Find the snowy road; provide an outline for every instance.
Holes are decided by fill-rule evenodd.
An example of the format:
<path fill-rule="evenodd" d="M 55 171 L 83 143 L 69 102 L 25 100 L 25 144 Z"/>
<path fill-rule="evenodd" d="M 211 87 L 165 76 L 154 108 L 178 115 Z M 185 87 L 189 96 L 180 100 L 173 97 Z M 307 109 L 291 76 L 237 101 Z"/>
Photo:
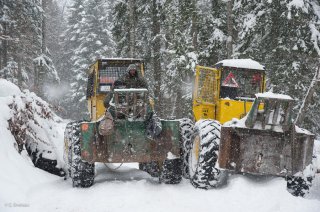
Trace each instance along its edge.
<path fill-rule="evenodd" d="M 286 190 L 286 184 L 284 179 L 280 178 L 266 178 L 257 180 L 246 176 L 236 175 L 231 176 L 226 187 L 216 190 L 202 190 L 193 188 L 186 179 L 180 185 L 170 185 L 158 184 L 157 178 L 152 178 L 148 174 L 138 170 L 136 164 L 125 164 L 119 170 L 114 171 L 106 167 L 102 164 L 98 164 L 96 168 L 96 177 L 95 184 L 90 188 L 85 189 L 77 188 L 72 188 L 70 179 L 66 180 L 52 175 L 32 167 L 29 168 L 35 172 L 35 178 L 42 177 L 41 182 L 26 186 L 18 193 L 11 193 L 11 201 L 1 188 L 0 195 L 1 204 L 0 211 L 81 211 L 85 212 L 90 211 L 103 211 L 107 212 L 120 211 L 150 211 L 154 212 L 159 211 L 217 211 L 221 212 L 226 211 L 254 211 L 313 212 L 319 211 L 320 207 L 320 175 L 318 174 L 311 192 L 307 198 L 299 198 L 291 196 Z M 20 189 L 12 185 L 15 191 Z"/>

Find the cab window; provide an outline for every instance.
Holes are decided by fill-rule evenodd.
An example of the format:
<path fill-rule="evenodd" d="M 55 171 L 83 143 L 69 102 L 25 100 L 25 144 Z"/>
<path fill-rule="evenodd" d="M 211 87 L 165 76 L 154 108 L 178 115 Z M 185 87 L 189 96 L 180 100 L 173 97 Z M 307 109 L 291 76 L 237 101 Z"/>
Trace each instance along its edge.
<path fill-rule="evenodd" d="M 131 63 L 127 61 L 125 63 L 122 61 L 106 61 L 102 62 L 101 67 L 99 71 L 99 80 L 98 78 L 99 86 L 99 90 L 98 88 L 99 93 L 105 93 L 111 91 L 112 86 L 114 82 L 115 81 L 126 74 L 128 66 L 133 63 Z M 137 64 L 137 67 L 141 67 L 141 63 L 134 63 Z M 138 69 L 138 73 L 141 77 L 141 71 L 142 70 Z"/>
<path fill-rule="evenodd" d="M 243 98 L 243 97 L 248 98 L 254 98 L 256 93 L 262 92 L 263 78 L 263 72 L 261 72 L 253 70 L 241 70 L 237 69 L 233 70 L 227 69 L 229 70 L 223 70 L 221 74 L 221 84 L 220 97 L 223 98 L 228 98 L 232 99 Z"/>

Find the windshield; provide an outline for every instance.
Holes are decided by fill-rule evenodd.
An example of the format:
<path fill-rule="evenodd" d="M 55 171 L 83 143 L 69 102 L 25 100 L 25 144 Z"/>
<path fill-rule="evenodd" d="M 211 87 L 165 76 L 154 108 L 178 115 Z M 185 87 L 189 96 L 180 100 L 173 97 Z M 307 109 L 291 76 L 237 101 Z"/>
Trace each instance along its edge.
<path fill-rule="evenodd" d="M 244 98 L 254 98 L 256 93 L 262 92 L 263 78 L 263 72 L 259 71 L 249 70 L 223 70 L 221 74 L 221 86 L 220 97 L 223 98 L 229 98 L 234 99 L 246 97 Z"/>
<path fill-rule="evenodd" d="M 133 63 L 129 61 L 124 61 L 118 60 L 120 61 L 114 60 L 116 61 L 103 61 L 101 65 L 101 67 L 99 71 L 99 91 L 102 92 L 106 92 L 111 90 L 111 87 L 114 82 L 115 81 L 126 74 L 127 73 L 127 69 L 130 64 L 136 64 L 138 73 L 141 77 L 141 63 L 139 62 Z"/>

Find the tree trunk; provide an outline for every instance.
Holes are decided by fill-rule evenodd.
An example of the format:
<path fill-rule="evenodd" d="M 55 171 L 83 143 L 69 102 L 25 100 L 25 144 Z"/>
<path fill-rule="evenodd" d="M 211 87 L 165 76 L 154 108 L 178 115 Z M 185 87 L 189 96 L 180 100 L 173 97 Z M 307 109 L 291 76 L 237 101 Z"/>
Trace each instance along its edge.
<path fill-rule="evenodd" d="M 21 58 L 18 54 L 17 58 L 18 68 L 17 78 L 18 82 L 18 86 L 21 90 L 22 88 L 22 80 L 23 82 L 22 75 L 22 71 L 21 62 Z"/>
<path fill-rule="evenodd" d="M 130 26 L 129 33 L 129 57 L 133 58 L 134 56 L 135 58 L 135 17 L 134 12 L 135 0 L 129 0 L 129 28 Z"/>
<path fill-rule="evenodd" d="M 153 5 L 152 14 L 152 34 L 153 40 L 152 44 L 153 62 L 153 67 L 154 75 L 153 73 L 155 84 L 154 89 L 154 93 L 156 100 L 155 108 L 157 112 L 161 115 L 162 114 L 161 103 L 161 71 L 160 50 L 161 46 L 160 39 L 160 29 L 161 31 L 160 24 L 160 18 L 159 12 L 160 6 L 157 2 L 157 0 L 153 0 L 153 2 L 152 7 Z"/>
<path fill-rule="evenodd" d="M 5 38 L 2 41 L 3 46 L 2 51 L 2 63 L 3 67 L 6 67 L 7 66 L 8 58 L 8 42 L 7 37 L 8 33 L 7 24 L 6 22 L 3 22 L 3 33 Z M 1 66 L 0 69 L 2 68 Z"/>
<path fill-rule="evenodd" d="M 233 13 L 232 9 L 234 1 L 235 0 L 229 0 L 227 3 L 227 24 L 228 36 L 226 45 L 227 47 L 227 54 L 228 58 L 231 58 L 233 53 Z"/>
<path fill-rule="evenodd" d="M 320 78 L 320 65 L 317 70 L 311 83 L 306 95 L 303 101 L 296 119 L 295 122 L 296 125 L 301 125 L 304 119 L 306 110 L 312 99 L 313 95 L 315 92 L 318 86 Z"/>
<path fill-rule="evenodd" d="M 197 0 L 193 0 L 192 4 L 193 8 L 192 17 L 192 27 L 191 31 L 192 35 L 192 44 L 195 52 L 196 51 L 197 53 L 198 49 L 198 23 L 197 14 L 198 16 L 197 11 Z"/>
<path fill-rule="evenodd" d="M 42 7 L 43 11 L 42 20 L 42 36 L 41 51 L 44 54 L 46 54 L 46 18 L 45 13 L 47 1 L 46 3 L 47 0 L 42 0 Z"/>

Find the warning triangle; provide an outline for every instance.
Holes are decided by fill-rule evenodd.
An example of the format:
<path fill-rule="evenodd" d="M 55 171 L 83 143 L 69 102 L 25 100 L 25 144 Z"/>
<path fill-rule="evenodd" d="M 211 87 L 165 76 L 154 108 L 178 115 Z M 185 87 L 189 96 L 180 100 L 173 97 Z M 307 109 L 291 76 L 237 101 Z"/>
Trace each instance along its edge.
<path fill-rule="evenodd" d="M 233 87 L 239 87 L 238 83 L 236 82 L 235 77 L 231 71 L 223 82 L 222 85 L 222 86 Z"/>

